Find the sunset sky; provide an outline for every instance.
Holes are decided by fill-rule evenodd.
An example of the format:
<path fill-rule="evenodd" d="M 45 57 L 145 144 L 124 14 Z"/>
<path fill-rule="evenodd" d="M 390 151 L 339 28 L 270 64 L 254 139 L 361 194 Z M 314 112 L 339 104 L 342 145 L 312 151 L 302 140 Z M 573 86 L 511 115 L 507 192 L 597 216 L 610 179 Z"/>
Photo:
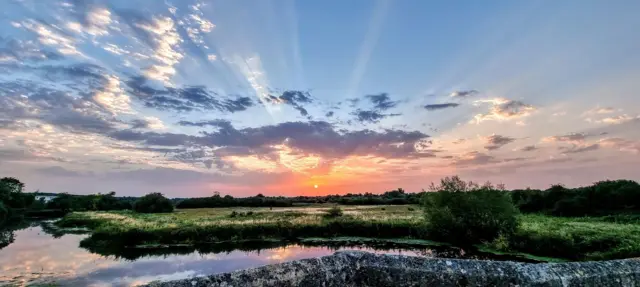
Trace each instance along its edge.
<path fill-rule="evenodd" d="M 369 192 L 378 193 L 401 187 L 412 193 L 445 176 L 459 174 L 463 179 L 504 183 L 509 188 L 545 188 L 556 182 L 575 187 L 600 180 L 624 178 L 640 180 L 640 22 L 640 1 L 571 0 L 567 1 L 368 1 L 219 0 L 215 1 L 68 1 L 4 0 L 0 14 L 0 176 L 16 176 L 26 183 L 28 191 L 87 193 L 116 191 L 119 196 L 161 192 L 170 197 L 210 196 L 214 191 L 235 196 L 266 195 L 315 195 Z"/>

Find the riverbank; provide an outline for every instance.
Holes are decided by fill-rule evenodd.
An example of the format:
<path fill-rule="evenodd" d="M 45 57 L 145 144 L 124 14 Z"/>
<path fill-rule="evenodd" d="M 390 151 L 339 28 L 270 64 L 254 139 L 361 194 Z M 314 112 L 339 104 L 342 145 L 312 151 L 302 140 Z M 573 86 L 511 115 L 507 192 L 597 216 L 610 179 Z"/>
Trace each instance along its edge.
<path fill-rule="evenodd" d="M 65 217 L 56 224 L 62 227 L 88 227 L 92 235 L 82 242 L 83 247 L 96 250 L 117 247 L 153 246 L 168 245 L 204 245 L 224 242 L 257 241 L 289 241 L 298 242 L 306 238 L 360 237 L 427 240 L 434 237 L 430 235 L 429 228 L 419 207 L 406 206 L 342 206 L 343 216 L 326 217 L 327 207 L 277 208 L 235 208 L 187 209 L 165 214 L 139 214 L 127 211 L 121 212 L 74 212 Z M 593 260 L 616 259 L 640 256 L 640 224 L 632 220 L 614 220 L 599 218 L 562 218 L 539 215 L 519 215 L 521 226 L 513 237 L 479 245 L 480 249 L 504 253 L 519 252 L 542 256 L 560 257 L 572 260 Z"/>

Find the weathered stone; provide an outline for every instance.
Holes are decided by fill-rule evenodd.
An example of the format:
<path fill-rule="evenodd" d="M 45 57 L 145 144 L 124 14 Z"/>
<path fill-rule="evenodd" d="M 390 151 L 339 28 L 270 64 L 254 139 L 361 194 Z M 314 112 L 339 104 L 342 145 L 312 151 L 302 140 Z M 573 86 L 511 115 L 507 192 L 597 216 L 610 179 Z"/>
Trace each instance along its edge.
<path fill-rule="evenodd" d="M 289 262 L 233 272 L 189 279 L 165 282 L 153 282 L 146 286 L 154 287 L 183 286 L 187 287 L 200 286 L 241 287 L 248 286 L 307 286 L 311 287 L 356 286 L 370 287 L 377 286 L 640 286 L 640 261 L 635 259 L 594 262 L 543 264 L 530 264 L 514 262 L 432 258 L 427 258 L 397 255 L 380 255 L 363 252 L 349 251 L 336 253 L 330 256 Z"/>

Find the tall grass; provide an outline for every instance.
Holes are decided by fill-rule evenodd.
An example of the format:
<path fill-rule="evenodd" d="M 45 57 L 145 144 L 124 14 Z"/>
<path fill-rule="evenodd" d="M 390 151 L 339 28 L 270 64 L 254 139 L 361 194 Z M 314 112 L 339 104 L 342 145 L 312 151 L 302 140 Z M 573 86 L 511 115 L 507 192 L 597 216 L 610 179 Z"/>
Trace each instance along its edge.
<path fill-rule="evenodd" d="M 371 208 L 345 208 L 343 216 L 333 218 L 327 217 L 313 209 L 300 208 L 295 211 L 259 209 L 254 209 L 252 216 L 230 217 L 231 209 L 214 209 L 180 210 L 170 214 L 140 214 L 129 212 L 83 212 L 70 214 L 57 223 L 61 227 L 84 226 L 94 229 L 89 240 L 95 243 L 107 243 L 127 246 L 149 244 L 203 243 L 233 240 L 262 239 L 288 239 L 308 237 L 360 236 L 390 238 L 423 238 L 427 237 L 424 221 L 419 211 L 408 211 L 406 207 L 391 206 L 384 211 Z"/>
<path fill-rule="evenodd" d="M 83 247 L 94 249 L 116 246 L 132 246 L 162 244 L 183 244 L 204 246 L 217 242 L 237 242 L 249 240 L 295 241 L 301 238 L 350 236 L 380 238 L 401 238 L 430 239 L 439 238 L 430 228 L 420 208 L 409 209 L 405 206 L 385 206 L 383 211 L 380 207 L 342 206 L 343 215 L 333 218 L 324 216 L 329 207 L 285 208 L 227 208 L 180 210 L 166 214 L 141 214 L 128 211 L 106 212 L 73 212 L 56 224 L 63 227 L 83 226 L 92 229 L 92 235 L 82 242 Z M 493 244 L 504 251 L 518 251 L 543 256 L 558 257 L 576 260 L 598 260 L 640 256 L 640 225 L 636 216 L 587 218 L 563 218 L 531 214 L 519 215 L 520 227 L 510 238 L 499 238 Z M 252 210 L 252 216 L 228 216 L 234 211 L 245 214 Z"/>

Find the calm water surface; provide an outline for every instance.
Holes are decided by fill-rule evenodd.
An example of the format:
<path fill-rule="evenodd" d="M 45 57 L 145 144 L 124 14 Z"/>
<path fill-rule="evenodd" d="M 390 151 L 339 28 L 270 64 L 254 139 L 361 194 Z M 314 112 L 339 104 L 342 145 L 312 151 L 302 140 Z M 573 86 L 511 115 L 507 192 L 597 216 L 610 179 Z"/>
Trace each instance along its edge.
<path fill-rule="evenodd" d="M 406 249 L 384 250 L 377 250 L 361 247 L 340 248 L 318 247 L 306 247 L 297 245 L 252 251 L 235 251 L 205 254 L 195 251 L 188 254 L 143 256 L 135 260 L 129 260 L 112 256 L 105 256 L 93 253 L 79 247 L 79 242 L 88 235 L 67 234 L 57 238 L 45 232 L 40 225 L 34 225 L 13 232 L 14 242 L 0 250 L 0 285 L 11 285 L 22 286 L 37 283 L 45 283 L 54 282 L 62 286 L 132 286 L 156 280 L 174 280 L 230 271 L 294 260 L 329 255 L 338 250 L 359 250 L 380 253 L 434 257 L 481 258 L 483 257 L 465 255 L 462 250 L 455 248 L 446 248 L 442 250 L 427 249 L 411 250 Z"/>

